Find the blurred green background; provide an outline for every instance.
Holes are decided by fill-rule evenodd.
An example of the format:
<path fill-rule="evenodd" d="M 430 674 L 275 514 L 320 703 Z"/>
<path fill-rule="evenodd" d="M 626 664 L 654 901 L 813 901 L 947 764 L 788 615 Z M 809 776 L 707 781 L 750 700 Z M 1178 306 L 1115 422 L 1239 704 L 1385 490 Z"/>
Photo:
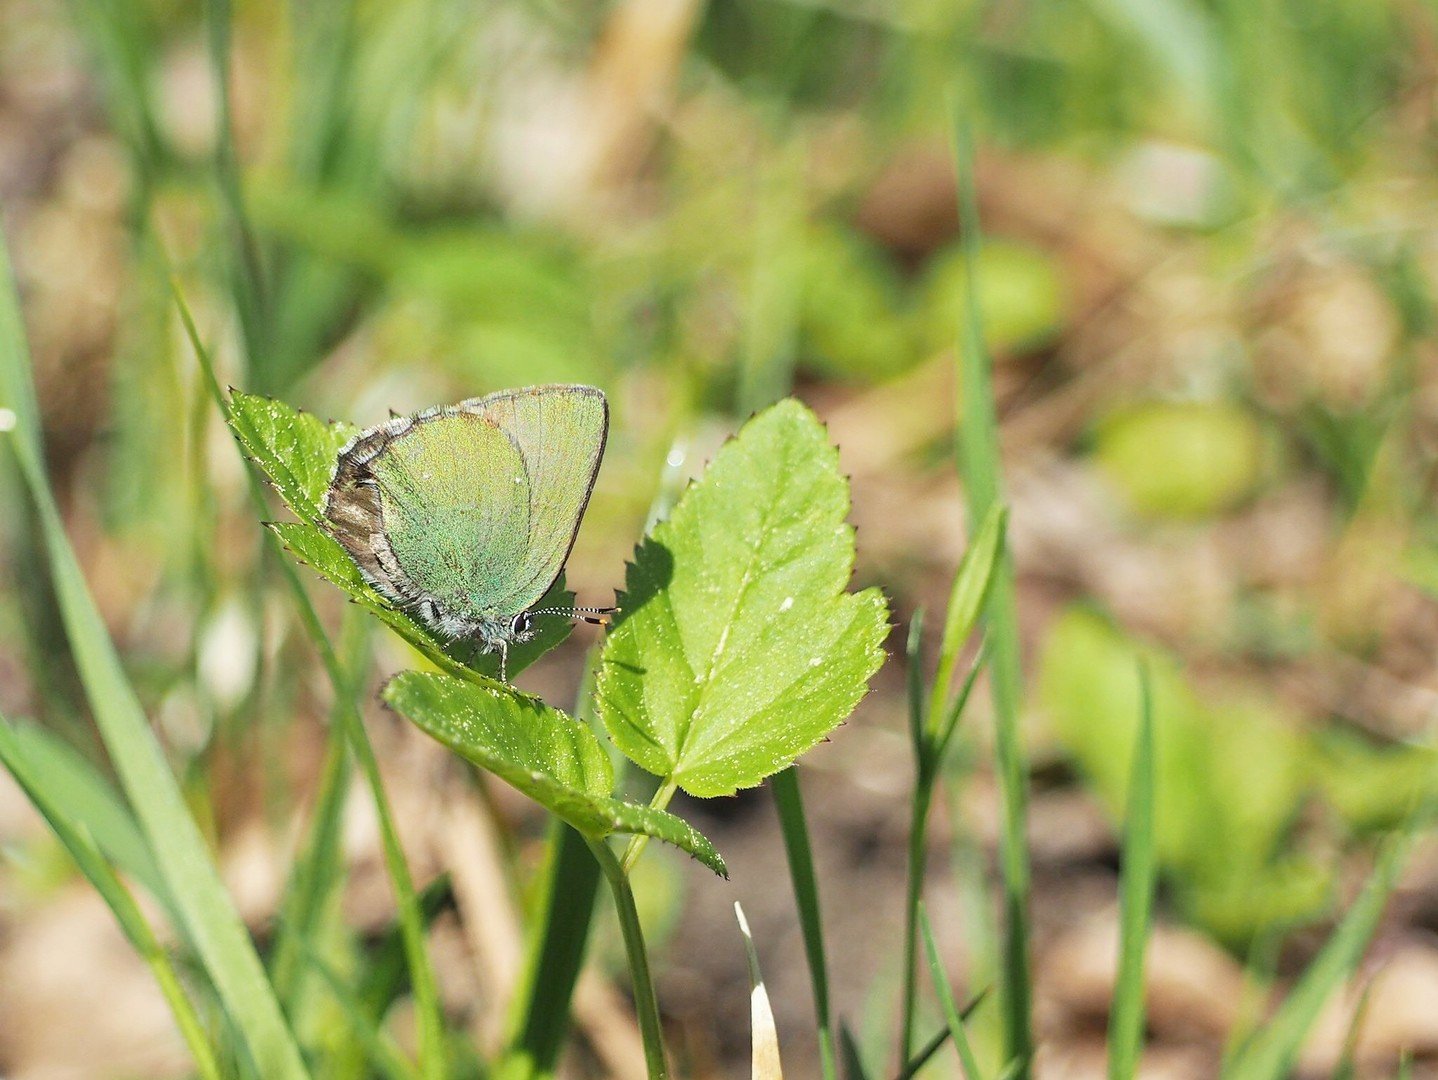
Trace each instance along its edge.
<path fill-rule="evenodd" d="M 1432 772 L 1429 730 L 1438 704 L 1437 353 L 1433 333 L 1438 264 L 1438 8 L 1424 0 L 710 0 L 225 3 L 0 2 L 0 203 L 35 356 L 52 475 L 93 590 L 256 927 L 265 923 L 317 769 L 325 700 L 244 502 L 243 479 L 176 323 L 170 279 L 187 295 L 230 383 L 360 423 L 517 384 L 582 380 L 610 393 L 615 432 L 567 578 L 585 603 L 606 603 L 634 541 L 745 415 L 793 391 L 826 417 L 853 480 L 862 584 L 882 584 L 902 617 L 940 600 L 965 539 L 956 469 L 954 347 L 965 291 L 948 136 L 956 110 L 974 130 L 984 239 L 976 286 L 995 369 L 1029 676 L 1024 725 L 1033 761 L 1039 1016 L 1051 1075 L 1084 1075 L 1106 984 L 1084 959 L 1112 925 L 1113 841 L 1137 709 L 1132 657 L 1150 659 L 1157 695 L 1163 940 L 1152 962 L 1172 977 L 1149 1031 L 1169 1075 L 1209 1075 L 1252 981 L 1294 971 Z M 86 1023 L 135 978 L 124 952 L 96 961 L 106 924 L 9 790 L 0 802 L 0 1058 L 8 1077 L 182 1075 L 159 1008 Z M 903 677 L 896 660 L 854 720 L 813 757 L 815 840 L 834 912 L 838 1003 L 862 1026 L 892 969 L 902 843 Z M 695 1075 L 743 1075 L 748 1031 L 742 955 L 722 936 L 730 894 L 657 857 L 647 919 L 673 928 L 660 985 Z M 36 719 L 99 761 L 25 500 L 0 454 L 0 710 Z M 760 938 L 794 1075 L 812 1075 L 807 990 L 787 892 L 762 879 L 780 851 L 766 795 L 706 809 Z M 983 969 L 966 933 L 965 860 L 989 857 L 995 829 L 986 722 L 966 728 L 965 783 L 933 842 L 957 965 Z M 1438 859 L 1422 856 L 1379 937 L 1402 999 L 1438 1000 Z M 448 866 L 426 779 L 437 766 L 396 726 L 388 760 L 422 877 Z M 493 791 L 487 798 L 519 907 L 541 831 L 525 806 Z M 1394 1013 L 1364 1035 L 1365 1060 L 1391 1063 L 1402 1047 L 1438 1052 L 1438 1018 Z M 452 925 L 447 1002 L 484 1020 L 486 955 Z M 570 701 L 590 637 L 583 633 L 526 677 L 530 688 Z M 364 926 L 389 899 L 357 870 L 344 917 Z M 1346 1028 L 1313 1037 L 1309 1068 L 1330 1068 Z M 376 856 L 362 820 L 350 823 L 357 867 Z M 373 678 L 411 660 L 380 640 Z"/>

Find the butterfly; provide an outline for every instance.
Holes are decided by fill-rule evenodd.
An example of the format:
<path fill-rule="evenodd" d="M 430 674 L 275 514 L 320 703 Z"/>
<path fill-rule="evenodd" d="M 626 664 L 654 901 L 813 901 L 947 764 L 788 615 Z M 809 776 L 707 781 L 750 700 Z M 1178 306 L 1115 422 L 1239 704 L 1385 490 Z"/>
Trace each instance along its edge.
<path fill-rule="evenodd" d="M 534 636 L 534 617 L 563 616 L 606 625 L 615 608 L 534 608 L 563 572 L 593 488 L 608 434 L 608 404 L 601 389 L 579 385 L 548 385 L 508 390 L 392 419 L 360 432 L 339 451 L 321 511 L 332 534 L 354 560 L 364 578 L 379 593 L 444 638 L 473 641 L 477 651 L 500 652 L 500 680 L 507 680 L 508 648 Z"/>

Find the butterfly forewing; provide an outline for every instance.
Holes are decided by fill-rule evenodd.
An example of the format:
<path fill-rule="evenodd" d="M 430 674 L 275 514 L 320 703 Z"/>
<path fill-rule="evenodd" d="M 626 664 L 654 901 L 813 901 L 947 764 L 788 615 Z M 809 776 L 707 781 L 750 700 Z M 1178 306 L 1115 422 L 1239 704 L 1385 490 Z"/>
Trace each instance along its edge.
<path fill-rule="evenodd" d="M 525 556 L 524 538 L 530 529 L 530 492 L 525 466 L 511 440 L 481 417 L 457 413 L 437 416 L 396 438 L 371 468 L 379 487 L 386 535 L 396 563 L 405 576 L 449 611 L 471 616 L 503 609 Z"/>
<path fill-rule="evenodd" d="M 517 613 L 533 606 L 549 589 L 565 565 L 588 502 L 607 439 L 608 415 L 606 398 L 598 388 L 583 386 L 551 386 L 504 392 L 463 402 L 458 408 L 489 420 L 512 440 L 523 462 L 528 481 L 529 521 L 524 553 L 507 595 L 497 601 L 500 608 Z"/>

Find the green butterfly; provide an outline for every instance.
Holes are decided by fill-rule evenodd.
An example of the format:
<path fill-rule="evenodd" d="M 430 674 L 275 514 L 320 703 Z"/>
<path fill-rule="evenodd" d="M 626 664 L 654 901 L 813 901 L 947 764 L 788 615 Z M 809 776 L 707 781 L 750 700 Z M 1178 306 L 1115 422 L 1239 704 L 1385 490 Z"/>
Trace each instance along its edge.
<path fill-rule="evenodd" d="M 478 649 L 501 654 L 501 680 L 507 677 L 508 646 L 532 638 L 534 616 L 561 615 L 606 624 L 613 608 L 533 608 L 555 583 L 567 560 L 594 484 L 608 433 L 608 404 L 601 390 L 589 386 L 551 385 L 504 391 L 392 420 L 361 432 L 340 450 L 321 511 L 335 537 L 355 561 L 362 575 L 379 593 L 444 637 L 473 641 Z"/>

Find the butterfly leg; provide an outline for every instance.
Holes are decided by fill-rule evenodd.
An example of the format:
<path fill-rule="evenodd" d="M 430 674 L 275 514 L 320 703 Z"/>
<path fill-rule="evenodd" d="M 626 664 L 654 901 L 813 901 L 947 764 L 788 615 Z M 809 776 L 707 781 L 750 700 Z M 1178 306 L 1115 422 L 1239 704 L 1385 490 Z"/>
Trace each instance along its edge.
<path fill-rule="evenodd" d="M 501 683 L 508 683 L 507 671 L 508 651 L 508 641 L 501 640 L 499 644 L 500 660 L 499 670 Z"/>
<path fill-rule="evenodd" d="M 464 663 L 466 667 L 473 668 L 475 662 L 483 647 L 481 639 L 475 638 L 472 643 L 472 648 Z"/>

